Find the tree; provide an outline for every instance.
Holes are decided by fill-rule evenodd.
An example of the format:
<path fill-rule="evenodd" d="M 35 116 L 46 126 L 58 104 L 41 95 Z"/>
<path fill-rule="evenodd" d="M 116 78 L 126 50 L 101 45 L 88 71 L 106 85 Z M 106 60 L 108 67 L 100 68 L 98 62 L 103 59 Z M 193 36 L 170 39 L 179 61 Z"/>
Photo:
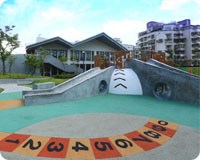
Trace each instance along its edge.
<path fill-rule="evenodd" d="M 168 53 L 168 59 L 173 61 L 174 59 L 175 54 L 174 51 L 170 50 L 165 51 Z"/>
<path fill-rule="evenodd" d="M 3 29 L 0 28 L 0 58 L 2 62 L 2 69 L 3 67 L 2 73 L 5 74 L 6 74 L 6 68 L 5 63 L 8 57 L 11 55 L 12 51 L 18 47 L 19 47 L 20 42 L 18 40 L 18 34 L 16 34 L 12 35 L 11 32 L 15 26 L 5 26 L 5 28 Z"/>
<path fill-rule="evenodd" d="M 68 60 L 69 59 L 65 56 L 60 56 L 59 59 L 63 65 L 64 69 L 66 70 L 65 64 Z"/>
<path fill-rule="evenodd" d="M 39 54 L 37 55 L 33 53 L 32 53 L 25 55 L 25 64 L 29 66 L 29 72 L 31 75 L 35 74 L 37 68 L 40 68 L 40 71 L 41 75 L 44 75 L 44 62 L 47 55 L 49 55 L 49 51 L 45 49 L 42 47 L 40 47 L 39 50 Z"/>
<path fill-rule="evenodd" d="M 38 57 L 37 56 L 38 62 L 40 64 L 38 64 L 41 69 L 40 68 L 41 74 L 42 75 L 44 75 L 44 66 L 45 58 L 50 54 L 49 51 L 42 47 L 39 48 L 40 51 Z"/>
<path fill-rule="evenodd" d="M 76 69 L 75 68 L 75 73 L 79 72 L 78 71 L 78 68 L 77 63 L 78 65 L 78 60 L 74 52 L 73 51 L 71 59 L 72 63 L 72 64 Z"/>
<path fill-rule="evenodd" d="M 33 54 L 29 54 L 25 55 L 25 62 L 24 63 L 29 66 L 29 72 L 32 76 L 35 72 L 36 70 L 40 65 L 40 61 L 39 63 L 37 56 Z"/>
<path fill-rule="evenodd" d="M 16 57 L 12 55 L 11 54 L 8 58 L 9 68 L 9 73 L 11 73 L 11 70 L 12 66 L 14 63 L 16 59 Z"/>

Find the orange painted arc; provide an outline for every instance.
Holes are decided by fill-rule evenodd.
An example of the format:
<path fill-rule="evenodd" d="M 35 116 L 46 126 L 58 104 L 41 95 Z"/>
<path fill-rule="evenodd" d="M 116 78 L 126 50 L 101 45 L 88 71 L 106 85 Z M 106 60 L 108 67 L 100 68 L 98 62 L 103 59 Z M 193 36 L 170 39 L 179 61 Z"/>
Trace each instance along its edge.
<path fill-rule="evenodd" d="M 0 110 L 12 108 L 23 106 L 24 106 L 24 101 L 21 99 L 13 99 L 11 100 L 6 100 L 0 101 Z"/>
<path fill-rule="evenodd" d="M 152 149 L 158 147 L 172 138 L 176 131 L 179 126 L 174 123 L 170 122 L 161 120 L 154 119 L 150 119 L 144 126 L 137 130 L 121 135 L 113 136 L 109 137 L 89 138 L 65 138 L 42 136 L 38 136 L 21 134 L 0 132 L 0 151 L 11 152 L 26 155 L 38 157 L 59 158 L 91 159 L 96 158 L 113 158 L 125 156 L 133 155 L 137 153 L 144 152 Z M 153 125 L 157 125 L 160 124 L 164 127 L 170 127 L 160 131 L 161 127 L 152 127 Z M 171 129 L 176 127 L 176 129 Z"/>

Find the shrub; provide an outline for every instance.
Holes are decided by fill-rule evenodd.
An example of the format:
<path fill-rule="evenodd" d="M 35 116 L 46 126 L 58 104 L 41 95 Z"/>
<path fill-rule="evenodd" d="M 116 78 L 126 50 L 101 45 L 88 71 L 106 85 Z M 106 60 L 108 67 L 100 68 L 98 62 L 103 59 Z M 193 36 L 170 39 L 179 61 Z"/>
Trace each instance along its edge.
<path fill-rule="evenodd" d="M 52 82 L 53 82 L 57 85 L 64 82 L 65 81 L 67 80 L 65 79 L 60 79 L 51 78 L 47 79 L 36 80 L 31 84 L 39 83 Z"/>
<path fill-rule="evenodd" d="M 18 79 L 33 78 L 44 78 L 44 76 L 32 76 L 27 74 L 23 74 L 11 73 L 12 74 L 8 74 L 4 75 L 0 74 L 0 79 Z"/>
<path fill-rule="evenodd" d="M 65 79 L 69 79 L 75 77 L 77 75 L 74 73 L 68 73 L 70 74 L 65 74 L 55 75 L 54 78 Z"/>
<path fill-rule="evenodd" d="M 0 93 L 4 91 L 4 89 L 2 88 L 0 88 Z"/>

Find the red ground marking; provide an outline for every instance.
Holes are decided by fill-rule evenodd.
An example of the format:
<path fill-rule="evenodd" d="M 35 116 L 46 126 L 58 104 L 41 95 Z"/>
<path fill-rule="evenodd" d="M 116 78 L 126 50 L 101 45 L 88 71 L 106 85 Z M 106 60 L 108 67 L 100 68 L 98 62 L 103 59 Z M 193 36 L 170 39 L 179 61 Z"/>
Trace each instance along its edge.
<path fill-rule="evenodd" d="M 153 122 L 158 120 L 154 119 L 145 124 L 144 127 L 137 130 L 120 136 L 120 135 L 113 137 L 93 138 L 89 139 L 87 138 L 79 139 L 61 138 L 41 136 L 36 136 L 32 139 L 36 141 L 40 140 L 43 144 L 41 148 L 36 152 L 31 149 L 29 154 L 33 156 L 55 158 L 72 158 L 83 159 L 83 151 L 88 151 L 85 159 L 96 158 L 111 158 L 122 157 L 122 155 L 130 155 L 134 154 L 132 150 L 125 149 L 127 145 L 131 146 L 131 142 L 140 149 L 138 152 L 147 151 L 151 149 L 155 148 L 161 145 L 153 139 L 147 137 L 144 133 L 143 135 L 143 130 L 149 129 L 157 132 L 161 134 L 165 137 L 162 141 L 164 143 L 174 136 L 176 132 L 177 124 L 172 123 L 168 125 L 173 128 L 165 127 L 164 125 L 160 125 Z M 25 150 L 21 151 L 20 146 L 29 138 L 34 136 L 19 134 L 11 134 L 0 132 L 2 137 L 0 141 L 0 151 L 13 152 L 24 154 L 26 155 L 28 153 Z M 120 142 L 116 147 L 116 140 L 121 140 L 121 144 Z M 168 123 L 170 122 L 165 122 Z M 34 144 L 29 144 L 32 145 Z"/>
<path fill-rule="evenodd" d="M 164 126 L 163 126 L 149 122 L 144 126 L 147 127 L 160 133 L 167 136 L 172 138 L 176 132 L 176 130 L 171 129 Z M 162 131 L 162 127 L 166 129 L 165 131 Z M 156 127 L 157 126 L 159 127 Z"/>
<path fill-rule="evenodd" d="M 69 138 L 54 138 L 52 137 L 43 148 L 42 151 L 36 156 L 43 157 L 60 158 L 65 158 L 66 156 L 66 155 L 68 148 L 69 142 Z"/>
<path fill-rule="evenodd" d="M 16 134 L 12 134 L 6 137 L 0 141 L 0 150 L 2 151 L 11 152 L 13 151 L 22 143 L 29 137 L 30 137 L 30 135 Z"/>
<path fill-rule="evenodd" d="M 125 135 L 125 136 L 133 141 L 139 146 L 146 151 L 157 147 L 161 145 L 160 144 L 151 140 L 145 136 L 140 133 L 136 131 L 131 132 L 123 135 Z"/>
<path fill-rule="evenodd" d="M 108 138 L 93 138 L 95 139 L 90 139 L 91 145 L 96 159 L 97 158 L 111 158 L 120 157 L 122 156 L 115 147 L 112 143 Z"/>

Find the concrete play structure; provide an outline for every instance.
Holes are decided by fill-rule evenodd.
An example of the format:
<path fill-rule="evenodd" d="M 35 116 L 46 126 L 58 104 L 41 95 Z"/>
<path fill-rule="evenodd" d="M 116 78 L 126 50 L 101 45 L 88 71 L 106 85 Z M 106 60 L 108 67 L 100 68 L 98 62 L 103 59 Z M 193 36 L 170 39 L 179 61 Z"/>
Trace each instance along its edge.
<path fill-rule="evenodd" d="M 125 69 L 115 69 L 114 66 L 106 68 L 107 69 L 94 68 L 75 77 L 57 86 L 47 89 L 41 89 L 29 91 L 23 91 L 23 99 L 26 106 L 32 105 L 53 103 L 89 97 L 101 94 L 113 93 L 114 94 L 138 95 L 153 96 L 159 99 L 165 99 L 178 101 L 190 103 L 195 104 L 200 104 L 199 94 L 200 86 L 199 87 L 200 78 L 198 77 L 172 67 L 152 59 L 151 61 L 145 62 L 138 60 L 131 60 L 125 62 Z M 45 83 L 43 87 L 45 88 Z"/>

